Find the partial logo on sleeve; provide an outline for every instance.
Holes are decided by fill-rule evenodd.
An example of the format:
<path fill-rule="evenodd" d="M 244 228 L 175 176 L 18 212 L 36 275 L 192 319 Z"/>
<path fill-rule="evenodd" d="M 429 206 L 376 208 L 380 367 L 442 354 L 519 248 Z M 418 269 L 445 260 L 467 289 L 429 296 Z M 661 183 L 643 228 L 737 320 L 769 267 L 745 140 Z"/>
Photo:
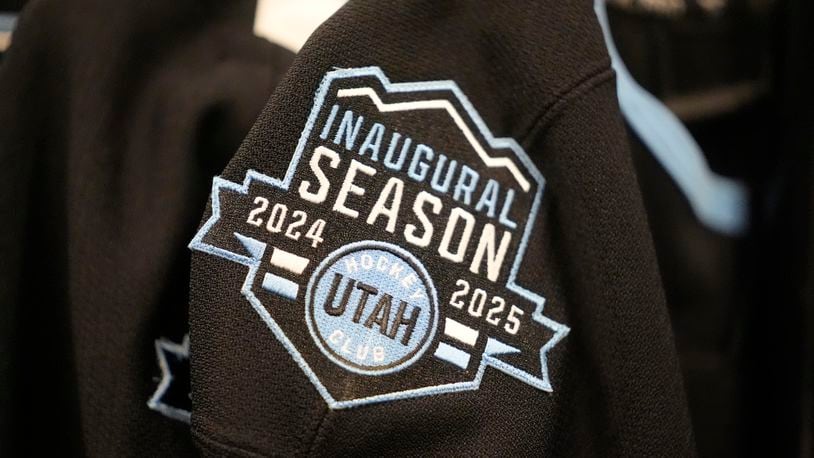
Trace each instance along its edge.
<path fill-rule="evenodd" d="M 191 419 L 191 394 L 189 352 L 189 336 L 187 333 L 180 344 L 164 338 L 159 339 L 155 341 L 155 347 L 157 359 L 161 373 L 161 378 L 155 391 L 147 403 L 149 408 L 160 413 L 169 418 L 189 424 Z"/>
<path fill-rule="evenodd" d="M 391 83 L 378 67 L 333 70 L 326 75 L 316 93 L 312 109 L 285 175 L 276 178 L 250 169 L 241 184 L 214 178 L 211 200 L 212 213 L 189 247 L 230 260 L 249 268 L 241 292 L 330 406 L 337 409 L 379 402 L 478 389 L 485 370 L 492 367 L 540 390 L 552 391 L 547 361 L 548 354 L 570 329 L 544 315 L 544 297 L 517 282 L 518 271 L 536 267 L 524 261 L 525 249 L 538 217 L 545 180 L 515 140 L 494 137 L 458 86 L 450 81 Z"/>

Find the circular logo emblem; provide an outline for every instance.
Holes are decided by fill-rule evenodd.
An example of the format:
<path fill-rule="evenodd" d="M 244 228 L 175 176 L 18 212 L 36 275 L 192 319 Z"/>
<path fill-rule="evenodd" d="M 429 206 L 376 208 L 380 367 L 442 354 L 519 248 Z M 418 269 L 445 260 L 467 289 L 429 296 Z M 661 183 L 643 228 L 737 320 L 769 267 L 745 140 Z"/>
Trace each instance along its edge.
<path fill-rule="evenodd" d="M 306 294 L 306 320 L 311 334 L 321 351 L 336 364 L 352 372 L 368 375 L 380 375 L 405 369 L 419 358 L 431 343 L 437 327 L 438 315 L 438 303 L 436 291 L 431 279 L 423 266 L 412 254 L 397 246 L 382 242 L 360 242 L 344 246 L 329 255 L 316 269 L 309 282 Z"/>

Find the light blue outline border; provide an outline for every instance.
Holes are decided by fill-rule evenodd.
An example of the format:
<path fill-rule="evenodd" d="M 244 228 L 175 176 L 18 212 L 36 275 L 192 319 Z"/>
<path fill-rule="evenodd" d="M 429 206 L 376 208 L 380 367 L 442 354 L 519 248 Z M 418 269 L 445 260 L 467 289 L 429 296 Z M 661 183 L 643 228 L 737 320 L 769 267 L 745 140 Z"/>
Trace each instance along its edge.
<path fill-rule="evenodd" d="M 248 170 L 240 184 L 217 177 L 213 179 L 211 198 L 212 215 L 202 226 L 189 244 L 189 248 L 224 258 L 249 267 L 249 272 L 240 290 L 304 372 L 331 409 L 340 409 L 387 401 L 478 389 L 486 367 L 490 366 L 536 388 L 549 392 L 553 391 L 547 364 L 547 353 L 570 332 L 570 328 L 543 315 L 545 298 L 517 284 L 516 279 L 541 202 L 545 180 L 522 148 L 513 138 L 495 138 L 469 100 L 454 81 L 449 80 L 405 83 L 391 83 L 378 66 L 350 69 L 338 69 L 328 72 L 317 89 L 313 106 L 283 180 L 270 177 L 254 170 Z M 498 354 L 515 353 L 520 351 L 490 338 L 474 379 L 470 381 L 427 387 L 344 401 L 334 399 L 301 355 L 250 289 L 267 246 L 263 242 L 234 233 L 251 255 L 240 255 L 204 242 L 203 238 L 220 218 L 220 190 L 225 189 L 241 194 L 248 194 L 249 185 L 255 181 L 288 191 L 308 140 L 332 83 L 334 80 L 358 77 L 374 77 L 378 79 L 387 93 L 423 92 L 430 91 L 450 91 L 463 107 L 481 135 L 492 149 L 509 149 L 523 165 L 538 185 L 524 232 L 509 274 L 507 288 L 536 305 L 532 315 L 532 320 L 553 331 L 553 336 L 538 350 L 542 373 L 538 377 L 497 359 Z"/>
<path fill-rule="evenodd" d="M 362 375 L 371 375 L 376 376 L 394 373 L 404 369 L 416 362 L 427 350 L 432 344 L 437 330 L 440 313 L 438 296 L 433 280 L 422 263 L 413 255 L 406 250 L 391 243 L 370 240 L 355 242 L 345 245 L 333 251 L 317 266 L 307 284 L 305 295 L 305 318 L 310 334 L 324 355 L 346 370 Z M 410 358 L 397 366 L 384 370 L 367 370 L 355 368 L 340 361 L 326 349 L 320 341 L 314 328 L 316 326 L 308 316 L 310 292 L 314 286 L 314 282 L 318 272 L 325 269 L 330 262 L 354 250 L 366 248 L 391 250 L 412 260 L 420 274 L 424 276 L 427 281 L 432 301 L 431 305 L 434 310 L 434 319 L 429 325 L 429 335 L 424 345 Z"/>

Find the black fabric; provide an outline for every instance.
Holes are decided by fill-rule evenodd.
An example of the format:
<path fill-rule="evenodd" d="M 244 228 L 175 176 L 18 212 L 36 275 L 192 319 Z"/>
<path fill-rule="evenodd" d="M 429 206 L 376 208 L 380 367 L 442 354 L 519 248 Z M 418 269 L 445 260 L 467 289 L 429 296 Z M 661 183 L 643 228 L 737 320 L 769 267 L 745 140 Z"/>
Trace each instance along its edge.
<path fill-rule="evenodd" d="M 610 0 L 608 11 L 616 44 L 625 63 L 638 82 L 661 100 L 684 120 L 696 120 L 729 112 L 748 104 L 770 92 L 776 51 L 772 42 L 778 32 L 775 14 L 782 2 L 775 0 L 754 1 L 740 0 L 726 0 L 719 2 L 696 2 L 692 0 L 647 3 Z"/>
<path fill-rule="evenodd" d="M 744 392 L 751 383 L 743 366 L 757 360 L 754 352 L 747 348 L 747 327 L 755 325 L 762 329 L 753 337 L 756 346 L 765 344 L 763 327 L 768 319 L 764 305 L 770 303 L 785 307 L 767 280 L 780 260 L 767 258 L 782 239 L 756 235 L 768 224 L 779 224 L 786 228 L 788 215 L 778 219 L 779 213 L 768 219 L 762 211 L 767 181 L 781 172 L 777 164 L 785 155 L 765 156 L 779 132 L 774 117 L 777 111 L 767 102 L 743 108 L 730 114 L 687 124 L 712 163 L 731 164 L 729 171 L 737 170 L 741 173 L 734 176 L 746 185 L 753 206 L 746 235 L 734 236 L 717 233 L 706 227 L 697 219 L 684 196 L 663 168 L 631 131 L 630 136 L 636 168 L 654 239 L 683 374 L 699 452 L 706 456 L 735 456 L 740 445 L 757 436 L 744 434 L 747 413 L 754 401 L 744 402 Z M 779 313 L 784 331 L 799 320 Z M 790 355 L 780 366 L 788 368 L 795 357 Z M 783 354 L 795 352 L 793 343 Z M 798 431 L 797 425 L 790 425 L 789 430 Z M 799 388 L 791 391 L 799 397 Z"/>
<path fill-rule="evenodd" d="M 810 65 L 814 57 L 814 36 L 811 32 L 810 22 L 814 15 L 814 4 L 803 0 L 790 0 L 784 15 L 787 25 L 782 43 L 783 62 L 779 86 L 785 89 L 782 93 L 784 124 L 787 128 L 785 143 L 793 153 L 786 170 L 791 178 L 791 184 L 779 198 L 791 197 L 790 213 L 791 222 L 786 228 L 794 228 L 794 234 L 797 238 L 788 240 L 786 253 L 795 268 L 795 275 L 788 279 L 793 283 L 794 299 L 802 305 L 802 319 L 804 328 L 803 345 L 801 351 L 802 376 L 799 382 L 802 386 L 803 394 L 799 402 L 801 438 L 799 442 L 801 456 L 814 456 L 814 128 L 814 109 L 814 90 L 809 83 L 814 77 L 814 66 Z M 763 450 L 769 449 L 773 443 L 763 444 Z"/>
<path fill-rule="evenodd" d="M 204 205 L 212 176 L 218 173 L 241 141 L 292 58 L 292 54 L 253 36 L 250 28 L 254 2 L 179 2 L 33 1 L 26 6 L 0 70 L 0 251 L 3 257 L 0 272 L 0 455 L 58 450 L 60 455 L 117 456 L 179 456 L 194 453 L 188 426 L 146 408 L 160 377 L 154 342 L 160 336 L 179 343 L 187 331 L 188 244 Z"/>
<path fill-rule="evenodd" d="M 760 81 L 762 93 L 732 110 L 711 110 L 688 124 L 715 171 L 746 181 L 752 193 L 752 222 L 746 237 L 726 237 L 703 228 L 663 169 L 621 122 L 615 95 L 615 82 L 590 2 L 554 0 L 539 2 L 351 1 L 315 33 L 298 57 L 251 35 L 254 1 L 117 2 L 40 0 L 27 3 L 0 75 L 0 456 L 56 451 L 63 455 L 114 456 L 260 455 L 693 456 L 712 456 L 813 454 L 814 393 L 812 228 L 811 3 L 805 0 L 733 2 L 738 8 L 710 14 L 692 0 L 686 16 L 610 11 L 615 36 L 634 76 L 656 94 L 668 99 L 745 81 Z M 332 411 L 241 292 L 247 267 L 211 255 L 187 249 L 201 214 L 209 218 L 208 196 L 215 174 L 239 183 L 250 168 L 278 178 L 286 171 L 323 76 L 333 69 L 378 65 L 393 82 L 454 80 L 495 134 L 517 139 L 547 180 L 527 258 L 535 268 L 521 270 L 520 281 L 546 296 L 545 314 L 572 330 L 547 356 L 553 393 L 542 391 L 489 367 L 479 389 Z M 154 342 L 161 337 L 179 343 L 190 329 L 192 361 L 169 361 L 174 370 L 191 362 L 192 428 L 146 407 L 161 377 Z M 188 376 L 180 375 L 166 396 L 176 405 L 188 406 Z M 374 233 L 366 226 L 345 225 L 336 237 Z M 245 232 L 245 218 L 226 222 L 221 233 Z"/>
<path fill-rule="evenodd" d="M 248 168 L 281 177 L 295 149 L 322 77 L 332 69 L 379 65 L 393 82 L 453 79 L 458 84 L 496 135 L 513 137 L 522 143 L 548 182 L 528 257 L 541 267 L 525 273 L 524 281 L 546 291 L 546 314 L 572 327 L 571 333 L 548 355 L 554 393 L 543 392 L 488 368 L 481 389 L 332 411 L 241 293 L 247 267 L 206 253 L 193 253 L 190 314 L 193 362 L 193 433 L 208 454 L 327 455 L 347 451 L 361 455 L 442 455 L 571 456 L 693 456 L 694 448 L 682 382 L 649 229 L 617 105 L 613 75 L 590 2 L 556 0 L 532 5 L 525 2 L 349 2 L 310 38 L 222 177 L 240 184 Z M 245 218 L 224 223 L 238 233 L 246 224 Z"/>
<path fill-rule="evenodd" d="M 742 182 L 750 193 L 750 225 L 742 236 L 728 236 L 706 229 L 694 216 L 689 204 L 661 166 L 632 132 L 630 137 L 640 183 L 655 244 L 680 359 L 699 453 L 704 456 L 739 456 L 769 454 L 776 456 L 809 456 L 811 447 L 810 404 L 810 356 L 811 306 L 803 297 L 805 271 L 811 267 L 806 253 L 810 208 L 805 190 L 810 182 L 811 128 L 810 88 L 804 82 L 811 71 L 804 68 L 811 38 L 800 24 L 811 19 L 802 2 L 730 2 L 713 12 L 690 9 L 665 15 L 617 2 L 610 20 L 622 56 L 635 78 L 649 90 L 665 99 L 695 91 L 714 94 L 715 90 L 747 81 L 759 81 L 761 91 L 735 105 L 709 110 L 686 124 L 714 171 Z"/>
<path fill-rule="evenodd" d="M 18 12 L 22 10 L 24 6 L 27 2 L 26 0 L 5 0 L 0 3 L 0 11 L 9 12 Z"/>
<path fill-rule="evenodd" d="M 774 90 L 778 110 L 776 135 L 772 138 L 776 143 L 777 167 L 772 169 L 761 197 L 761 206 L 756 212 L 763 223 L 758 241 L 763 288 L 762 295 L 752 306 L 750 351 L 746 375 L 749 385 L 741 400 L 749 410 L 742 453 L 774 453 L 805 456 L 814 455 L 814 428 L 812 421 L 814 389 L 812 385 L 812 339 L 814 335 L 814 295 L 812 291 L 813 253 L 810 249 L 814 240 L 813 202 L 811 191 L 814 181 L 812 162 L 814 151 L 814 93 L 810 84 L 814 75 L 814 37 L 810 25 L 814 15 L 814 4 L 806 1 L 787 0 L 778 15 L 775 66 L 777 74 Z M 767 304 L 771 307 L 771 319 L 766 319 Z M 770 370 L 760 361 L 772 361 Z"/>

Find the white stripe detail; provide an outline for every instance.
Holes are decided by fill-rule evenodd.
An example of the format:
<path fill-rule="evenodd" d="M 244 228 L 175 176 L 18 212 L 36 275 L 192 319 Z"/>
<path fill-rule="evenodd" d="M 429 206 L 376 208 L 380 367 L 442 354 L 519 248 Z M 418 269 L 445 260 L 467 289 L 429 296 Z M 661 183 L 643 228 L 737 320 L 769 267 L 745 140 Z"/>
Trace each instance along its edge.
<path fill-rule="evenodd" d="M 461 350 L 441 342 L 438 347 L 434 355 L 436 357 L 459 367 L 465 370 L 468 366 L 471 355 Z"/>
<path fill-rule="evenodd" d="M 341 89 L 337 91 L 337 97 L 345 97 L 368 96 L 374 103 L 380 112 L 392 112 L 428 109 L 444 109 L 452 118 L 483 162 L 490 168 L 503 167 L 508 169 L 525 192 L 529 191 L 530 183 L 512 160 L 506 157 L 493 157 L 489 156 L 453 105 L 447 100 L 440 99 L 408 102 L 388 103 L 383 102 L 373 88 L 366 87 Z"/>
<path fill-rule="evenodd" d="M 271 265 L 287 270 L 298 275 L 302 273 L 309 263 L 309 259 L 302 257 L 275 247 L 274 246 L 270 261 Z"/>
<path fill-rule="evenodd" d="M 446 317 L 445 322 L 444 333 L 449 336 L 467 345 L 474 347 L 480 332 L 466 325 Z"/>

